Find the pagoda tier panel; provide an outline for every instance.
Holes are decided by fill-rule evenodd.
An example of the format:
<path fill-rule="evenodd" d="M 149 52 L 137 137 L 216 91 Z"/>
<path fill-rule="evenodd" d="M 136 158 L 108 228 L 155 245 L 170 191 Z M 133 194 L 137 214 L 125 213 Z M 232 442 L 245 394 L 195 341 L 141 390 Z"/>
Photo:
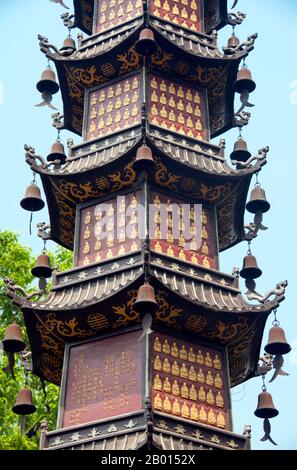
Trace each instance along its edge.
<path fill-rule="evenodd" d="M 143 0 L 95 0 L 95 19 L 94 23 L 93 34 L 102 33 L 112 29 L 129 22 L 142 15 L 143 15 Z"/>
<path fill-rule="evenodd" d="M 230 404 L 228 370 L 223 352 L 212 347 L 196 344 L 163 334 L 155 333 L 152 339 L 152 396 L 153 410 L 176 416 L 228 430 L 232 428 L 229 406 Z"/>
<path fill-rule="evenodd" d="M 139 341 L 140 332 L 131 332 L 120 336 L 112 337 L 77 345 L 71 345 L 68 349 L 64 369 L 65 374 L 62 394 L 63 400 L 59 421 L 62 428 L 83 424 L 98 420 L 135 412 L 143 409 L 143 388 L 144 384 L 143 367 L 143 342 Z"/>
<path fill-rule="evenodd" d="M 149 86 L 148 100 L 149 114 L 149 123 L 161 128 L 175 132 L 181 135 L 186 136 L 200 140 L 208 141 L 210 137 L 209 130 L 206 90 L 198 90 L 194 88 L 178 82 L 165 79 L 155 74 L 149 74 L 148 78 Z"/>
<path fill-rule="evenodd" d="M 96 89 L 89 92 L 87 97 L 84 120 L 85 123 L 84 140 L 91 140 L 125 130 L 141 124 L 141 108 L 142 86 L 139 74 L 130 77 Z"/>
<path fill-rule="evenodd" d="M 176 24 L 177 25 L 191 30 L 195 32 L 203 32 L 204 28 L 203 23 L 203 4 L 202 0 L 152 0 L 150 3 L 150 11 L 152 15 L 167 22 Z"/>

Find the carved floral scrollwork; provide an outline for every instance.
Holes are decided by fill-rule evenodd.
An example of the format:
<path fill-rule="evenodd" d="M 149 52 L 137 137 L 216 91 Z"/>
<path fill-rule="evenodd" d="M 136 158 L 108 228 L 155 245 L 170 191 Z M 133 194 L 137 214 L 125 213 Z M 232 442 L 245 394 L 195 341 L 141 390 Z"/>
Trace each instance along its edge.
<path fill-rule="evenodd" d="M 195 74 L 189 76 L 189 80 L 194 82 L 198 82 L 203 85 L 205 85 L 216 80 L 219 77 L 223 70 L 223 67 L 203 67 L 199 65 L 195 67 Z"/>
<path fill-rule="evenodd" d="M 173 60 L 174 56 L 174 54 L 163 50 L 159 47 L 156 52 L 152 57 L 152 61 L 153 65 L 161 69 L 166 72 L 170 72 L 169 62 Z"/>
<path fill-rule="evenodd" d="M 96 67 L 93 65 L 85 69 L 77 67 L 70 67 L 70 72 L 72 76 L 77 82 L 82 84 L 86 87 L 90 87 L 94 85 L 102 84 L 105 80 L 105 79 L 102 75 L 98 75 Z"/>
<path fill-rule="evenodd" d="M 132 290 L 127 292 L 129 298 L 126 304 L 123 304 L 119 306 L 114 306 L 112 307 L 115 314 L 119 316 L 119 317 L 113 325 L 113 329 L 116 329 L 120 327 L 128 325 L 131 322 L 137 322 L 137 323 L 141 322 L 140 315 L 132 309 L 135 302 L 137 295 L 137 290 Z"/>
<path fill-rule="evenodd" d="M 168 297 L 168 293 L 164 291 L 158 291 L 156 295 L 156 299 L 158 303 L 159 307 L 156 316 L 156 321 L 164 323 L 168 326 L 172 326 L 176 329 L 181 329 L 180 325 L 177 324 L 176 318 L 180 316 L 183 312 L 183 309 L 176 308 L 174 305 L 170 305 L 166 298 Z"/>
<path fill-rule="evenodd" d="M 133 46 L 129 48 L 128 52 L 124 54 L 118 54 L 117 57 L 117 61 L 122 64 L 120 67 L 120 73 L 121 75 L 132 71 L 137 69 L 139 67 L 140 63 L 140 56 L 136 53 L 135 49 L 135 45 L 133 45 Z"/>

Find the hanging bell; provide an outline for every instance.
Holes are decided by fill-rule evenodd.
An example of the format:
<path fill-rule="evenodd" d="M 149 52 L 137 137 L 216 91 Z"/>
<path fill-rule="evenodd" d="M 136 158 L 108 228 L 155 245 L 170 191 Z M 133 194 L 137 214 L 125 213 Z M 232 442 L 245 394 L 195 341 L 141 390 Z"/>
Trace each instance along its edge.
<path fill-rule="evenodd" d="M 246 209 L 251 213 L 255 214 L 258 212 L 266 213 L 270 208 L 270 203 L 267 201 L 265 192 L 262 187 L 258 186 L 257 186 L 252 190 L 250 200 L 246 205 Z"/>
<path fill-rule="evenodd" d="M 33 399 L 31 390 L 25 388 L 21 390 L 20 390 L 17 396 L 16 401 L 12 409 L 13 412 L 18 415 L 24 416 L 32 414 L 36 411 L 36 407 L 33 402 Z"/>
<path fill-rule="evenodd" d="M 50 278 L 52 275 L 53 269 L 51 268 L 49 256 L 44 253 L 42 253 L 42 254 L 38 256 L 35 267 L 31 270 L 31 272 L 34 277 L 41 278 Z"/>
<path fill-rule="evenodd" d="M 240 41 L 238 37 L 236 37 L 234 33 L 233 33 L 231 37 L 228 40 L 227 46 L 228 47 L 224 48 L 225 54 L 230 55 L 234 54 L 233 53 L 233 51 L 240 43 Z"/>
<path fill-rule="evenodd" d="M 235 143 L 233 152 L 231 153 L 230 158 L 231 160 L 236 161 L 245 162 L 251 157 L 251 153 L 248 151 L 247 144 L 242 138 L 239 138 Z"/>
<path fill-rule="evenodd" d="M 26 347 L 26 345 L 23 339 L 22 331 L 21 327 L 17 324 L 13 323 L 6 328 L 4 338 L 2 341 L 4 350 L 5 352 L 16 353 L 23 351 Z"/>
<path fill-rule="evenodd" d="M 32 183 L 26 190 L 25 196 L 26 197 L 21 200 L 20 204 L 23 209 L 30 212 L 36 212 L 41 210 L 44 208 L 45 204 L 41 197 L 41 193 L 39 188 L 38 187 L 35 183 Z"/>
<path fill-rule="evenodd" d="M 245 91 L 248 91 L 249 93 L 253 92 L 256 88 L 256 83 L 253 81 L 251 72 L 247 67 L 243 67 L 243 68 L 239 70 L 234 86 L 235 91 L 240 94 Z"/>
<path fill-rule="evenodd" d="M 76 45 L 74 39 L 71 37 L 69 36 L 64 40 L 63 45 L 59 52 L 61 52 L 63 56 L 67 57 L 72 55 L 76 50 Z"/>
<path fill-rule="evenodd" d="M 136 158 L 134 162 L 133 167 L 135 171 L 140 173 L 140 172 L 145 170 L 149 171 L 153 169 L 155 165 L 155 163 L 151 149 L 147 146 L 143 145 L 138 149 L 137 153 Z"/>
<path fill-rule="evenodd" d="M 279 326 L 274 326 L 269 330 L 269 335 L 268 342 L 264 349 L 267 353 L 275 356 L 276 355 L 283 355 L 287 354 L 291 351 L 291 347 L 289 343 L 287 342 L 284 330 Z"/>
<path fill-rule="evenodd" d="M 57 141 L 52 146 L 51 152 L 47 157 L 47 161 L 50 162 L 59 161 L 61 165 L 64 165 L 66 161 L 67 157 L 65 153 L 65 149 L 63 144 L 61 142 Z"/>
<path fill-rule="evenodd" d="M 158 308 L 158 304 L 155 297 L 155 293 L 154 289 L 150 284 L 146 283 L 139 288 L 136 301 L 135 300 L 134 309 L 135 311 L 142 314 L 149 313 L 154 313 L 156 312 Z"/>
<path fill-rule="evenodd" d="M 157 44 L 155 40 L 154 32 L 150 29 L 146 28 L 141 31 L 138 41 L 136 43 L 135 49 L 138 54 L 142 56 L 150 56 L 154 54 L 156 52 L 157 48 Z"/>
<path fill-rule="evenodd" d="M 256 257 L 250 254 L 248 254 L 244 259 L 243 263 L 243 267 L 241 271 L 240 272 L 241 277 L 245 279 L 254 279 L 259 278 L 262 274 L 262 270 L 258 267 Z"/>
<path fill-rule="evenodd" d="M 279 412 L 275 407 L 273 402 L 272 395 L 266 391 L 264 391 L 259 394 L 258 399 L 258 404 L 257 408 L 254 413 L 258 418 L 267 419 L 275 417 L 279 414 Z"/>
<path fill-rule="evenodd" d="M 56 94 L 59 90 L 59 85 L 56 80 L 56 77 L 54 71 L 50 68 L 48 68 L 44 70 L 42 74 L 41 79 L 36 85 L 37 89 L 40 93 L 48 93 L 52 95 Z"/>

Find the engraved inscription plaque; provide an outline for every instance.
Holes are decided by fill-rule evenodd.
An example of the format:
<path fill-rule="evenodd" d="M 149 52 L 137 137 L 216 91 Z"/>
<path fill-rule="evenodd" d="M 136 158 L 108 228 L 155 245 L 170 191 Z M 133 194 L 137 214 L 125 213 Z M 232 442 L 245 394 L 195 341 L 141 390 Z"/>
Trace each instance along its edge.
<path fill-rule="evenodd" d="M 138 340 L 140 333 L 137 331 L 70 347 L 67 368 L 66 384 L 62 426 L 69 427 L 138 411 L 142 409 L 143 383 L 143 344 Z"/>

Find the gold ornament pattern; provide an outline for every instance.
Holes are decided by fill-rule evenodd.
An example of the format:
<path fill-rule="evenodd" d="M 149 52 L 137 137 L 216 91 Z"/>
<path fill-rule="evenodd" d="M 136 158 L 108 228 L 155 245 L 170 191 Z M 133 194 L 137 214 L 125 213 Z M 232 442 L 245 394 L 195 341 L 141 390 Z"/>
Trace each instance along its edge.
<path fill-rule="evenodd" d="M 151 338 L 152 364 L 152 396 L 153 408 L 164 413 L 177 416 L 223 429 L 227 429 L 228 425 L 227 397 L 228 381 L 226 373 L 224 369 L 222 353 L 214 349 L 187 342 L 156 332 Z"/>
<path fill-rule="evenodd" d="M 195 32 L 202 31 L 202 0 L 152 0 L 150 3 L 150 10 L 152 15 L 156 17 L 191 30 Z"/>

